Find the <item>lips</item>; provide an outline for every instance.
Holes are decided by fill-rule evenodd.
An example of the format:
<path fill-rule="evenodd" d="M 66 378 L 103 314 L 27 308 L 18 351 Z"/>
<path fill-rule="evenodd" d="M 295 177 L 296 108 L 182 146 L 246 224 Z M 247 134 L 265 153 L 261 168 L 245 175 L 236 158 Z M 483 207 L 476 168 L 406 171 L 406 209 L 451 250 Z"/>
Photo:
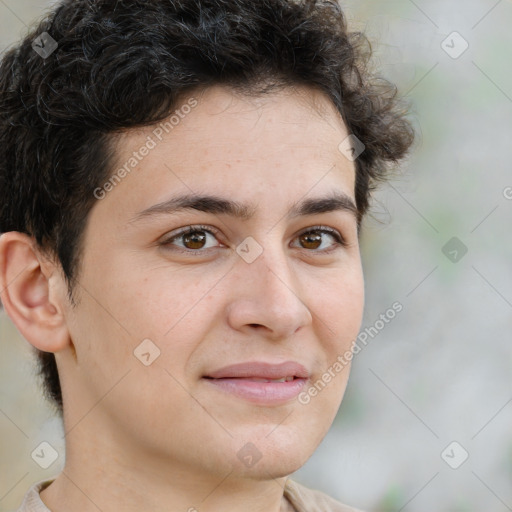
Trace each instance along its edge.
<path fill-rule="evenodd" d="M 255 379 L 266 381 L 285 379 L 290 377 L 297 378 L 309 378 L 309 373 L 305 367 L 295 362 L 286 362 L 278 364 L 274 364 L 259 362 L 247 362 L 228 366 L 209 373 L 206 377 L 214 379 L 232 378 Z"/>
<path fill-rule="evenodd" d="M 310 376 L 309 372 L 303 365 L 293 362 L 287 362 L 276 364 L 257 362 L 250 362 L 227 366 L 211 372 L 203 377 L 206 382 L 222 392 L 231 394 L 248 401 L 265 405 L 278 405 L 288 402 L 299 394 Z"/>

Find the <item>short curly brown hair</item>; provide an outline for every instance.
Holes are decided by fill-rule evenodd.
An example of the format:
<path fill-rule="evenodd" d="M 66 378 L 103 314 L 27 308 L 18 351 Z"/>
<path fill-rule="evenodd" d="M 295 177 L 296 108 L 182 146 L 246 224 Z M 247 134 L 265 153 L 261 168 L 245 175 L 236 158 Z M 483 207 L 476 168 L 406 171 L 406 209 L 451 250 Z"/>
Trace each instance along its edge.
<path fill-rule="evenodd" d="M 365 144 L 365 151 L 357 158 L 355 194 L 359 223 L 367 210 L 374 183 L 386 177 L 390 166 L 404 157 L 415 135 L 393 85 L 372 75 L 367 68 L 372 48 L 363 34 L 348 31 L 344 14 L 335 0 L 63 0 L 18 44 L 4 54 L 0 66 L 0 232 L 16 231 L 32 235 L 41 249 L 58 259 L 67 281 L 71 304 L 80 268 L 84 226 L 96 199 L 93 191 L 112 174 L 109 135 L 133 127 L 149 125 L 166 118 L 181 97 L 196 88 L 222 84 L 247 94 L 265 94 L 277 87 L 306 85 L 320 89 L 332 100 L 350 132 Z M 62 415 L 62 395 L 54 354 L 36 351 L 45 394 Z M 42 56 L 32 47 L 42 33 L 48 33 L 58 46 L 50 55 Z"/>

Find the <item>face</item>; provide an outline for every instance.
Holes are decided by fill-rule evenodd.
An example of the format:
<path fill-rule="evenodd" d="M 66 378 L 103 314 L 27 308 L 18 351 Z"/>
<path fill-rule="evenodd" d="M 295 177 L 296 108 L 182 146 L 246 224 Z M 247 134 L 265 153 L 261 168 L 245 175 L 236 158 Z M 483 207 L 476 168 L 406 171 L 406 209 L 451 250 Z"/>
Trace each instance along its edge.
<path fill-rule="evenodd" d="M 339 115 L 326 97 L 309 89 L 293 89 L 254 99 L 236 95 L 220 86 L 184 100 L 167 124 L 129 131 L 115 142 L 117 180 L 103 186 L 86 226 L 77 308 L 66 307 L 66 323 L 75 352 L 75 361 L 56 353 L 63 382 L 67 428 L 77 425 L 68 435 L 68 442 L 85 433 L 102 432 L 119 460 L 141 464 L 143 459 L 205 474 L 228 474 L 259 479 L 287 475 L 299 468 L 309 458 L 330 427 L 344 393 L 350 368 L 332 372 L 338 357 L 348 351 L 360 328 L 363 306 L 363 286 L 354 203 L 355 166 L 337 148 L 348 134 Z M 317 392 L 306 401 L 303 394 L 320 380 Z M 331 379 L 321 378 L 331 368 Z"/>

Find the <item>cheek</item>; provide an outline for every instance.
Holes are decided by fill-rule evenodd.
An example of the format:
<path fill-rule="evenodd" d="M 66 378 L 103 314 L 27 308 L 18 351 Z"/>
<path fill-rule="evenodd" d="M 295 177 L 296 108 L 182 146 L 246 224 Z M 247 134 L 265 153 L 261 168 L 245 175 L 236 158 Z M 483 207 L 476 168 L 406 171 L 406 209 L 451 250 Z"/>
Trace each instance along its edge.
<path fill-rule="evenodd" d="M 193 347 L 186 340 L 195 340 L 194 333 L 203 325 L 197 317 L 206 315 L 201 300 L 208 288 L 209 279 L 203 279 L 205 285 L 199 285 L 195 279 L 178 272 L 163 272 L 131 264 L 131 272 L 123 265 L 111 266 L 110 273 L 91 272 L 83 277 L 87 290 L 83 290 L 82 299 L 70 326 L 70 333 L 76 345 L 78 356 L 82 364 L 102 383 L 111 381 L 113 375 L 122 374 L 124 369 L 140 365 L 134 352 L 148 338 L 161 353 L 158 363 L 180 367 Z"/>
<path fill-rule="evenodd" d="M 310 435 L 320 441 L 333 421 L 344 395 L 348 380 L 353 357 L 352 350 L 352 344 L 357 338 L 362 322 L 364 303 L 364 284 L 361 273 L 354 273 L 351 279 L 338 279 L 339 286 L 331 286 L 320 295 L 315 303 L 315 311 L 319 317 L 317 324 L 322 332 L 319 336 L 321 347 L 316 359 L 318 363 L 314 377 L 309 385 L 299 397 L 299 402 L 307 413 L 308 418 L 307 422 Z"/>
<path fill-rule="evenodd" d="M 199 273 L 199 269 L 185 268 L 178 269 L 167 266 L 164 262 L 154 267 L 139 267 L 139 271 L 132 270 L 128 272 L 121 269 L 110 279 L 110 296 L 127 329 L 137 338 L 153 337 L 165 344 L 167 340 L 185 329 L 193 330 L 202 324 L 201 318 L 205 313 L 205 305 L 209 304 L 216 282 L 219 278 L 215 272 L 207 272 Z"/>
<path fill-rule="evenodd" d="M 338 272 L 324 279 L 322 288 L 313 298 L 314 312 L 319 318 L 320 322 L 329 335 L 328 339 L 332 341 L 331 350 L 341 349 L 356 338 L 361 326 L 364 306 L 364 284 L 361 265 L 355 267 L 349 272 Z"/>

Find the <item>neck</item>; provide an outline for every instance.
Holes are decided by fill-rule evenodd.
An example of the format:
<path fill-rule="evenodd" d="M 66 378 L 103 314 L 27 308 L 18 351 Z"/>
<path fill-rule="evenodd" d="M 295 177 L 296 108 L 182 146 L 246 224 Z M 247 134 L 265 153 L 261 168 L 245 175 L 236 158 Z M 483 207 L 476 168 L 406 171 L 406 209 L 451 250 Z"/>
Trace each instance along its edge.
<path fill-rule="evenodd" d="M 84 439 L 78 428 L 67 438 L 66 451 L 66 463 L 62 472 L 51 485 L 41 492 L 41 499 L 52 512 L 64 512 L 70 510 L 79 510 L 83 512 L 116 512 L 120 510 L 127 512 L 207 512 L 219 511 L 230 512 L 281 512 L 289 509 L 283 494 L 286 477 L 273 479 L 253 478 L 237 474 L 237 469 L 215 473 L 203 471 L 197 466 L 183 464 L 158 454 L 136 453 L 111 444 L 106 439 L 95 436 Z"/>

